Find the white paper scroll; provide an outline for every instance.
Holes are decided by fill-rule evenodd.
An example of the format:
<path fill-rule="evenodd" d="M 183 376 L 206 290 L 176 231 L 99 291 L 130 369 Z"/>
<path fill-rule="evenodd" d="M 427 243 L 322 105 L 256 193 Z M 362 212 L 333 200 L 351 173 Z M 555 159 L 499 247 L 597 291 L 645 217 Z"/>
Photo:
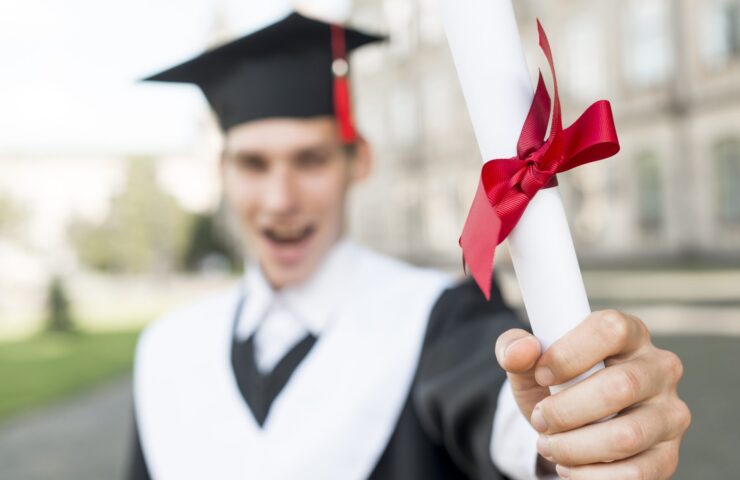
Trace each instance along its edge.
<path fill-rule="evenodd" d="M 516 145 L 533 97 L 533 90 L 512 5 L 511 0 L 442 0 L 445 29 L 483 160 L 516 156 Z M 534 333 L 545 348 L 584 320 L 591 312 L 558 188 L 547 188 L 537 193 L 507 240 L 527 313 Z M 600 364 L 573 382 L 586 377 L 604 366 Z M 567 384 L 550 389 L 554 391 L 565 388 Z"/>

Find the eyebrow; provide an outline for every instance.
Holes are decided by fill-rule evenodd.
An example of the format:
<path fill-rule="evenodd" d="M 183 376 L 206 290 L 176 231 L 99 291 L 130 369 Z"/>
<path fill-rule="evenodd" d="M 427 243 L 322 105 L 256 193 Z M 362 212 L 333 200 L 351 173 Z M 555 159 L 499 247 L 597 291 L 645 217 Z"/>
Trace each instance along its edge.
<path fill-rule="evenodd" d="M 292 152 L 291 156 L 297 156 L 314 153 L 321 153 L 335 149 L 340 147 L 340 145 L 324 143 L 304 147 L 299 150 Z M 230 156 L 237 158 L 259 157 L 260 158 L 269 157 L 269 152 L 258 150 L 240 149 L 233 151 L 229 151 L 228 149 L 224 149 L 224 154 Z"/>
<path fill-rule="evenodd" d="M 236 158 L 263 157 L 265 156 L 264 152 L 249 150 L 241 150 L 231 151 L 227 149 L 223 149 L 223 155 L 227 157 Z"/>

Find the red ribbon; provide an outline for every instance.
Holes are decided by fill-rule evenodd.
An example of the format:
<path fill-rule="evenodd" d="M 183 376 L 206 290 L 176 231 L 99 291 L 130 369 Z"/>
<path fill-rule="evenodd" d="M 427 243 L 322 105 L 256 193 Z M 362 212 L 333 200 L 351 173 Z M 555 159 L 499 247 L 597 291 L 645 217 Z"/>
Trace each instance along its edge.
<path fill-rule="evenodd" d="M 496 246 L 504 240 L 516 225 L 530 201 L 540 189 L 557 185 L 556 174 L 587 163 L 613 156 L 620 148 L 609 101 L 601 100 L 591 105 L 572 126 L 562 129 L 560 104 L 556 75 L 550 47 L 546 34 L 538 20 L 539 43 L 548 61 L 553 78 L 554 98 L 550 136 L 544 141 L 551 110 L 551 102 L 541 72 L 530 110 L 523 127 L 517 146 L 517 156 L 509 159 L 499 159 L 486 162 L 482 169 L 479 185 L 459 241 L 463 254 L 463 263 L 468 265 L 473 277 L 487 298 L 490 298 L 494 253 Z"/>

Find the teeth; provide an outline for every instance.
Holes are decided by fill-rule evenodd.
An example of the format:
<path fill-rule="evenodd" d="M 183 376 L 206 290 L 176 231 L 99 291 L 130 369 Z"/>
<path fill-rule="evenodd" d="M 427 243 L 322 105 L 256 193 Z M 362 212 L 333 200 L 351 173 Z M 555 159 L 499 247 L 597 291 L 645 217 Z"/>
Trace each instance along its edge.
<path fill-rule="evenodd" d="M 305 228 L 297 229 L 293 229 L 275 230 L 271 229 L 265 230 L 265 234 L 271 239 L 275 241 L 282 242 L 289 242 L 296 241 L 300 240 L 304 238 L 310 233 L 311 229 L 309 226 Z"/>

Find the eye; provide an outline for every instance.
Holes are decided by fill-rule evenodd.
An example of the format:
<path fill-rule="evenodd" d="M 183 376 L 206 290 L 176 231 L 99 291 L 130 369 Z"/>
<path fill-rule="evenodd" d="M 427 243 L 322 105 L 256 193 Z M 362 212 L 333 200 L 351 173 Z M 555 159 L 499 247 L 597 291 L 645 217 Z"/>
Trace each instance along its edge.
<path fill-rule="evenodd" d="M 268 167 L 268 163 L 264 157 L 258 155 L 248 154 L 241 154 L 233 156 L 233 160 L 238 169 L 255 173 L 259 173 L 267 171 Z"/>
<path fill-rule="evenodd" d="M 298 154 L 294 160 L 296 166 L 305 169 L 312 169 L 319 168 L 327 164 L 331 158 L 331 153 L 323 151 L 306 151 Z"/>

